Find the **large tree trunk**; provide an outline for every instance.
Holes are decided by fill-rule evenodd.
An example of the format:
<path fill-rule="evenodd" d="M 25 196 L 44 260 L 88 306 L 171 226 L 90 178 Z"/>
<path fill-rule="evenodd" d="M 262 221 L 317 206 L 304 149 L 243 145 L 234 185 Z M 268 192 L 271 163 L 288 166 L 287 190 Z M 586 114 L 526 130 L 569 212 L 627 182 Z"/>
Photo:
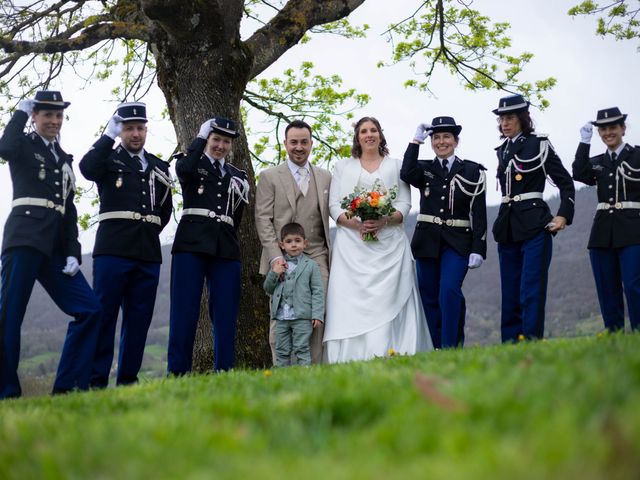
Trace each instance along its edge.
<path fill-rule="evenodd" d="M 185 150 L 197 133 L 202 122 L 217 115 L 233 119 L 241 123 L 240 102 L 249 78 L 250 60 L 244 57 L 244 49 L 230 47 L 228 37 L 226 44 L 219 45 L 186 43 L 181 45 L 170 43 L 153 45 L 157 63 L 158 83 L 165 96 L 181 149 Z M 254 196 L 252 193 L 239 229 L 239 235 L 242 248 L 242 289 L 236 346 L 237 366 L 258 368 L 268 365 L 271 359 L 268 341 L 268 305 L 266 295 L 262 289 L 262 281 L 258 272 L 261 247 L 254 224 Z M 194 370 L 201 371 L 211 369 L 212 345 L 206 302 L 203 301 L 194 351 Z M 245 135 L 241 135 L 234 143 L 231 163 L 247 172 L 251 186 L 256 184 Z"/>

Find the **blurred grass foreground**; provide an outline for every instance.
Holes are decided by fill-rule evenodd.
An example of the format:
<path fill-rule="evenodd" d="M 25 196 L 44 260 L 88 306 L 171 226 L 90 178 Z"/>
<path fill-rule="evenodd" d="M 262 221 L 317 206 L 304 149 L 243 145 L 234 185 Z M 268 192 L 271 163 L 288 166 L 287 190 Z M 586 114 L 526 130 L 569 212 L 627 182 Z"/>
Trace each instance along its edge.
<path fill-rule="evenodd" d="M 57 397 L 28 398 L 0 402 L 0 479 L 114 478 L 123 479 L 161 478 L 362 479 L 476 479 L 516 478 L 521 479 L 636 479 L 640 477 L 640 334 L 618 334 L 426 353 L 410 357 L 392 355 L 372 361 L 339 365 L 259 371 L 235 371 L 222 374 L 146 381 L 140 385 Z"/>

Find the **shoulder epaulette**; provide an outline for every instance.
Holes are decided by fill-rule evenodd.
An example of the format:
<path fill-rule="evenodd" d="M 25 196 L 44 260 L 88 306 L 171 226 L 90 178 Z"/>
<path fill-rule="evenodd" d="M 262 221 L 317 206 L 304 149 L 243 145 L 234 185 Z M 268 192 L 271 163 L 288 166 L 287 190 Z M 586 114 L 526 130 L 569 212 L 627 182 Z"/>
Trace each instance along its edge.
<path fill-rule="evenodd" d="M 486 170 L 486 166 L 485 168 L 481 163 L 466 159 L 463 159 L 462 161 L 470 164 L 478 166 L 479 169 L 482 170 Z"/>
<path fill-rule="evenodd" d="M 546 133 L 532 132 L 532 134 L 539 138 L 548 138 L 549 136 L 550 135 Z"/>
<path fill-rule="evenodd" d="M 226 168 L 227 167 L 231 167 L 229 168 L 236 173 L 238 173 L 242 174 L 246 177 L 248 177 L 246 171 L 242 170 L 235 166 L 229 163 L 225 163 Z"/>

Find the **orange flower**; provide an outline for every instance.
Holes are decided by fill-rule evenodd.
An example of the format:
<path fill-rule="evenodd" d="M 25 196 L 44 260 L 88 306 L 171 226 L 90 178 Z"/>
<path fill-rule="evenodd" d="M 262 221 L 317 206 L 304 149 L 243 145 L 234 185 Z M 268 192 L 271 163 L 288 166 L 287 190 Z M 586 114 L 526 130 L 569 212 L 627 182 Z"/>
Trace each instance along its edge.
<path fill-rule="evenodd" d="M 362 199 L 358 197 L 356 198 L 354 198 L 351 203 L 351 210 L 354 211 L 357 209 L 362 201 Z"/>
<path fill-rule="evenodd" d="M 377 207 L 379 203 L 379 200 L 376 196 L 376 198 L 372 198 L 369 203 L 371 207 Z"/>
<path fill-rule="evenodd" d="M 375 191 L 371 191 L 373 192 L 370 192 L 370 197 L 373 199 L 379 199 L 380 195 L 380 192 Z"/>

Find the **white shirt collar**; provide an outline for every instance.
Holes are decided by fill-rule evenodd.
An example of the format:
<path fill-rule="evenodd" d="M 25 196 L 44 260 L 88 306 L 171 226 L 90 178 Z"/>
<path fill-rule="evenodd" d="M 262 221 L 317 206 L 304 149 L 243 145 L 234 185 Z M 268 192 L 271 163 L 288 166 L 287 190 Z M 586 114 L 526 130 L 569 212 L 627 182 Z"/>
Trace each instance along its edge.
<path fill-rule="evenodd" d="M 50 144 L 54 144 L 57 143 L 55 139 L 53 140 L 49 140 L 44 137 L 38 133 L 36 132 L 40 137 L 44 143 L 47 148 L 50 148 Z"/>
<path fill-rule="evenodd" d="M 608 149 L 607 150 L 610 156 L 612 153 L 616 153 L 617 158 L 621 153 L 624 148 L 625 148 L 626 144 L 625 142 L 622 142 L 618 147 L 616 150 L 612 150 Z"/>
<path fill-rule="evenodd" d="M 219 162 L 221 170 L 222 169 L 223 169 L 226 162 L 224 157 L 221 159 L 217 160 Z M 204 151 L 205 156 L 209 159 L 212 165 L 213 165 L 216 160 L 207 153 L 205 152 Z"/>
<path fill-rule="evenodd" d="M 456 159 L 455 152 L 451 155 L 452 156 L 447 157 L 448 163 L 448 167 L 446 167 L 450 169 Z M 440 157 L 438 156 L 436 157 L 440 163 L 441 167 L 442 165 L 443 159 Z"/>
<path fill-rule="evenodd" d="M 520 131 L 516 136 L 512 138 L 508 138 L 508 141 L 509 139 L 512 143 L 516 143 L 515 142 L 519 137 L 523 135 L 522 131 L 521 133 Z"/>
<path fill-rule="evenodd" d="M 144 149 L 139 150 L 141 151 L 135 152 L 130 151 L 123 146 L 122 148 L 126 151 L 128 152 L 131 157 L 136 156 L 141 157 L 139 158 L 144 159 Z"/>
<path fill-rule="evenodd" d="M 300 166 L 299 166 L 293 162 L 289 159 L 287 159 L 287 163 L 290 170 L 292 174 L 296 176 L 299 175 L 297 171 L 301 168 L 305 168 L 310 174 L 310 165 L 308 160 L 304 165 Z"/>

